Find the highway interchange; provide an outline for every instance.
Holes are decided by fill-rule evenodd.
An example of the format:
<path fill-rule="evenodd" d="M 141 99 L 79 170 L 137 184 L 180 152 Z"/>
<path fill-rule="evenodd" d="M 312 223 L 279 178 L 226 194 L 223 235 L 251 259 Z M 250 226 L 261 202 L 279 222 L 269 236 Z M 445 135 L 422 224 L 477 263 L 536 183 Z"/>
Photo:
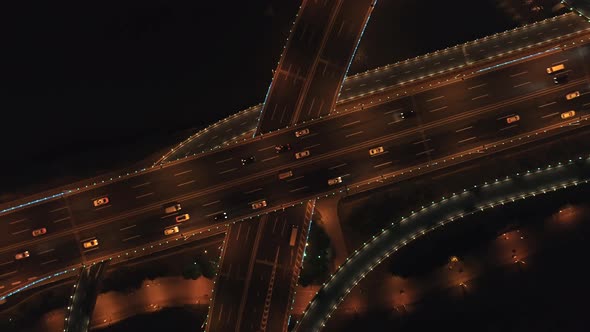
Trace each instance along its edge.
<path fill-rule="evenodd" d="M 0 283 L 5 286 L 80 263 L 81 256 L 85 260 L 108 255 L 127 247 L 136 247 L 162 238 L 164 228 L 175 224 L 173 217 L 163 214 L 162 204 L 178 200 L 192 219 L 180 224 L 180 230 L 202 228 L 218 223 L 211 216 L 223 210 L 233 219 L 252 213 L 251 203 L 265 199 L 271 209 L 335 189 L 326 183 L 329 178 L 343 176 L 343 185 L 355 183 L 378 174 L 404 168 L 427 160 L 562 122 L 561 113 L 574 109 L 578 116 L 586 114 L 588 107 L 588 45 L 507 66 L 451 84 L 368 108 L 363 112 L 354 112 L 309 124 L 310 134 L 296 139 L 294 130 L 282 131 L 208 154 L 202 157 L 145 172 L 114 182 L 0 216 L 5 237 L 0 240 Z M 544 68 L 556 63 L 566 63 L 570 82 L 556 86 Z M 100 246 L 85 250 L 81 246 L 81 241 L 98 238 Z M 292 152 L 279 154 L 274 151 L 275 144 L 292 144 Z M 94 208 L 92 200 L 108 195 L 110 204 Z M 307 158 L 297 161 L 291 153 L 308 149 L 312 154 Z M 370 157 L 367 150 L 376 146 L 383 146 L 386 153 Z M 293 177 L 280 181 L 276 174 L 287 169 L 293 170 Z M 258 161 L 242 167 L 240 157 L 254 155 Z M 33 238 L 30 231 L 45 226 L 48 234 Z M 29 249 L 30 258 L 15 261 L 14 254 Z M 565 94 L 578 89 L 583 95 L 567 102 Z M 518 123 L 507 124 L 505 118 L 517 113 L 522 118 Z"/>
<path fill-rule="evenodd" d="M 451 77 L 468 64 L 486 63 L 498 56 L 505 56 L 511 52 L 518 51 L 518 55 L 530 47 L 535 46 L 532 50 L 544 45 L 551 45 L 551 40 L 563 40 L 563 36 L 575 36 L 589 29 L 587 23 L 574 14 L 567 14 L 475 41 L 431 53 L 412 59 L 381 67 L 347 77 L 344 81 L 335 110 L 331 115 L 356 109 L 373 94 L 384 97 L 384 92 L 389 91 L 395 96 L 394 92 L 421 80 L 427 85 L 434 85 L 445 78 L 443 73 L 452 73 Z M 261 105 L 257 105 L 235 114 L 195 134 L 164 156 L 162 160 L 170 161 L 201 153 L 222 146 L 226 146 L 250 137 L 257 128 Z"/>

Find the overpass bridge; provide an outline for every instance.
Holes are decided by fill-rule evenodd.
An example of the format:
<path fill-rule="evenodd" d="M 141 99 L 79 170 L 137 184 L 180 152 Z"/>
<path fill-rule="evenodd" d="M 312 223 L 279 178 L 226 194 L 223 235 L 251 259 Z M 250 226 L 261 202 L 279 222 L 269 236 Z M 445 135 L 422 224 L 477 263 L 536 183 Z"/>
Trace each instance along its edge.
<path fill-rule="evenodd" d="M 377 234 L 361 248 L 348 258 L 318 291 L 292 330 L 298 332 L 314 332 L 322 330 L 331 315 L 352 289 L 356 285 L 385 259 L 412 242 L 431 232 L 443 228 L 451 223 L 460 222 L 470 217 L 485 213 L 491 210 L 522 204 L 533 204 L 537 201 L 548 200 L 555 191 L 575 191 L 583 198 L 590 190 L 590 156 L 586 155 L 575 160 L 565 160 L 557 167 L 549 165 L 534 172 L 519 173 L 500 179 L 490 179 L 469 187 L 449 197 L 443 197 L 439 200 L 425 205 L 422 209 L 404 217 L 399 217 L 392 221 L 390 227 Z"/>
<path fill-rule="evenodd" d="M 238 150 L 219 149 L 196 156 L 201 158 L 188 158 L 182 161 L 165 163 L 163 168 L 151 167 L 122 176 L 104 179 L 63 192 L 54 193 L 38 200 L 4 208 L 0 213 L 0 217 L 7 225 L 22 225 L 29 224 L 31 220 L 47 220 L 48 216 L 55 216 L 52 220 L 55 234 L 37 240 L 6 244 L 1 254 L 7 259 L 15 254 L 12 252 L 26 245 L 35 247 L 34 253 L 39 256 L 33 262 L 45 266 L 41 273 L 58 270 L 48 264 L 61 259 L 60 265 L 79 264 L 80 260 L 108 258 L 118 254 L 121 248 L 136 251 L 161 243 L 162 219 L 167 217 L 160 214 L 161 203 L 175 199 L 186 201 L 186 207 L 199 223 L 186 230 L 192 232 L 223 225 L 224 230 L 230 223 L 215 223 L 210 216 L 215 213 L 215 209 L 246 205 L 251 198 L 236 198 L 238 193 L 242 193 L 257 189 L 252 182 L 259 186 L 262 178 L 267 178 L 281 167 L 285 167 L 281 161 L 271 165 L 272 172 L 258 172 L 256 177 L 245 178 L 247 172 L 229 168 L 220 171 L 219 178 L 203 179 L 191 177 L 192 171 L 219 169 L 219 165 L 228 162 L 227 158 L 236 154 L 263 149 L 265 145 L 272 144 L 292 135 L 290 131 L 275 131 L 272 135 L 248 140 L 244 151 L 243 143 L 237 146 Z M 261 213 L 242 208 L 232 211 L 231 224 L 244 220 L 255 220 L 270 212 L 279 211 L 296 203 L 316 197 L 320 194 L 343 190 L 340 188 L 328 189 L 314 186 L 318 181 L 322 182 L 325 178 L 311 178 L 309 192 L 302 187 L 293 187 L 288 195 Z M 436 85 L 440 89 L 449 84 L 457 84 L 461 82 L 461 77 L 454 77 L 437 82 L 440 76 L 424 76 L 422 85 L 414 85 L 411 93 L 428 92 L 426 86 Z M 392 100 L 404 95 L 403 91 L 378 88 L 361 94 L 359 98 L 372 98 L 375 102 L 380 98 Z M 552 41 L 553 47 L 545 51 L 560 52 L 585 38 L 582 30 L 569 38 Z M 16 279 L 26 277 L 36 272 L 22 264 L 18 264 L 22 271 L 16 275 L 9 270 L 2 270 L 3 282 L 14 283 Z M 126 201 L 128 205 L 113 205 L 88 211 L 89 202 L 102 195 L 110 195 L 112 203 Z M 80 251 L 81 241 L 89 237 L 99 237 L 103 246 L 108 249 L 97 251 Z M 374 111 L 385 112 L 369 102 L 365 105 L 357 99 L 353 99 L 348 109 L 342 112 L 376 109 Z M 55 260 L 41 260 L 41 253 L 53 247 L 58 249 Z M 266 194 L 278 197 L 286 190 L 279 185 L 272 189 L 266 189 Z M 326 123 L 343 119 L 333 115 L 319 119 Z M 351 183 L 371 182 L 371 175 L 357 178 Z M 518 55 L 514 52 L 494 59 L 496 62 Z M 310 168 L 306 172 L 311 173 L 315 172 L 310 162 L 296 164 Z M 131 233 L 127 230 L 136 228 L 138 224 L 142 225 L 141 233 Z M 194 192 L 195 186 L 201 190 L 205 188 L 216 188 L 218 193 L 209 189 L 201 193 Z M 263 185 L 276 186 L 276 180 L 272 179 Z M 368 165 L 358 169 L 372 170 L 375 165 Z M 411 127 L 417 125 L 413 120 L 404 123 Z M 229 182 L 231 186 L 215 183 L 220 180 Z M 318 166 L 325 170 L 331 167 L 325 163 Z M 581 78 L 567 86 L 583 83 Z M 11 293 L 19 290 L 3 286 Z M 146 203 L 141 200 L 146 197 L 153 200 Z M 364 157 L 366 147 L 359 147 Z M 398 84 L 406 88 L 411 82 Z M 493 72 L 499 67 L 487 66 Z M 224 192 L 235 186 L 235 192 Z M 404 66 L 414 65 L 410 62 L 403 62 Z M 366 80 L 376 79 L 367 74 Z M 438 160 L 426 153 L 430 160 Z M 339 157 L 326 155 L 324 159 Z M 141 242 L 130 241 L 141 237 Z M 400 142 L 407 145 L 408 140 Z M 553 91 L 559 95 L 562 91 Z M 397 71 L 401 68 L 393 66 Z M 187 192 L 185 188 L 193 190 Z"/>
<path fill-rule="evenodd" d="M 565 44 L 571 39 L 577 39 L 590 32 L 590 26 L 586 20 L 575 13 L 571 12 L 558 16 L 455 46 L 346 77 L 343 82 L 335 107 L 331 113 L 321 117 L 334 116 L 347 112 L 360 111 L 369 98 L 376 95 L 382 95 L 393 92 L 398 93 L 411 86 L 420 85 L 423 90 L 430 89 L 455 78 L 458 73 L 472 74 L 478 68 L 483 68 L 492 63 L 518 55 L 527 54 Z M 155 165 L 194 156 L 247 141 L 255 133 L 259 120 L 262 104 L 250 107 L 215 123 L 187 138 L 157 160 Z M 302 125 L 302 121 L 297 123 L 283 126 L 283 130 Z M 319 119 L 319 117 L 305 120 L 307 122 Z"/>

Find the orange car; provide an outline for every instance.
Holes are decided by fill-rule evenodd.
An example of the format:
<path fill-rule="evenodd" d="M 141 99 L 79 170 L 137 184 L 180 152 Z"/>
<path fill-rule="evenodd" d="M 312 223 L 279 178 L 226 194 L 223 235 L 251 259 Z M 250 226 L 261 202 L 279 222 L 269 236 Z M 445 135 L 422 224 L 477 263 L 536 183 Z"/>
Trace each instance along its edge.
<path fill-rule="evenodd" d="M 96 200 L 93 201 L 94 206 L 96 207 L 110 203 L 109 202 L 109 200 L 107 196 L 96 199 Z"/>

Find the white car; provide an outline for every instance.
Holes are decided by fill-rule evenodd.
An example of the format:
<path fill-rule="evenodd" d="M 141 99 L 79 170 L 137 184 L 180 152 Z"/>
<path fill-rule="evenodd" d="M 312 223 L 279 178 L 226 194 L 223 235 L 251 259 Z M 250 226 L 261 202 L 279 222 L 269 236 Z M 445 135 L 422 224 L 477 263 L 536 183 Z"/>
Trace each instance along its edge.
<path fill-rule="evenodd" d="M 341 177 L 337 177 L 335 178 L 329 179 L 328 181 L 328 185 L 333 185 L 337 184 L 342 183 L 342 179 Z"/>
<path fill-rule="evenodd" d="M 561 116 L 562 119 L 566 119 L 569 118 L 574 117 L 576 113 L 575 112 L 574 110 L 570 110 L 570 111 L 562 113 Z"/>
<path fill-rule="evenodd" d="M 370 157 L 371 156 L 372 156 L 380 154 L 384 152 L 384 148 L 381 146 L 379 147 L 373 148 L 369 150 Z"/>
<path fill-rule="evenodd" d="M 96 207 L 110 203 L 109 202 L 109 200 L 107 196 L 104 197 L 100 198 L 99 198 L 93 201 L 93 205 Z"/>
<path fill-rule="evenodd" d="M 566 100 L 570 100 L 576 98 L 580 96 L 580 92 L 578 91 L 573 91 L 575 92 L 568 93 L 566 96 Z"/>
<path fill-rule="evenodd" d="M 171 205 L 165 206 L 164 211 L 168 214 L 176 212 L 182 209 L 180 203 L 172 203 Z"/>
<path fill-rule="evenodd" d="M 251 206 L 254 210 L 262 208 L 267 206 L 267 202 L 265 200 L 261 200 L 263 201 L 253 203 Z"/>
<path fill-rule="evenodd" d="M 18 253 L 15 255 L 15 259 L 18 260 L 29 257 L 30 255 L 29 251 L 26 251 Z"/>
<path fill-rule="evenodd" d="M 506 118 L 506 121 L 508 124 L 519 121 L 520 119 L 519 115 L 516 115 Z"/>
<path fill-rule="evenodd" d="M 298 137 L 299 137 L 309 134 L 310 130 L 307 128 L 300 130 L 295 132 L 295 136 Z"/>
<path fill-rule="evenodd" d="M 97 246 L 98 246 L 99 243 L 97 239 L 94 239 L 83 243 L 83 247 L 86 249 L 91 248 Z"/>
<path fill-rule="evenodd" d="M 310 151 L 309 150 L 305 150 L 305 151 L 298 152 L 295 154 L 295 158 L 298 159 L 304 158 L 309 156 L 310 155 Z"/>
<path fill-rule="evenodd" d="M 169 235 L 174 234 L 179 232 L 179 230 L 178 226 L 173 226 L 175 227 L 168 228 L 164 230 L 164 234 L 167 235 Z"/>
<path fill-rule="evenodd" d="M 177 221 L 175 222 L 182 222 L 190 219 L 190 215 L 188 214 L 184 214 L 176 216 L 175 220 Z"/>

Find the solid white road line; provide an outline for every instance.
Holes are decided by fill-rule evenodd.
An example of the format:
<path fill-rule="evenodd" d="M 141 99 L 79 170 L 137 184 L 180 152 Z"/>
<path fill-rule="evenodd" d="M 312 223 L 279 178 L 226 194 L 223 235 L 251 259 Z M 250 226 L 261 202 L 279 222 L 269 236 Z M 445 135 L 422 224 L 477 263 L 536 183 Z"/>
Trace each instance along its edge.
<path fill-rule="evenodd" d="M 484 84 L 481 84 L 467 88 L 469 90 L 471 90 L 477 88 L 482 87 L 488 84 L 486 83 L 482 83 Z"/>
<path fill-rule="evenodd" d="M 58 259 L 52 259 L 54 260 L 45 261 L 47 262 L 42 262 L 41 265 L 44 265 L 52 263 L 58 261 Z"/>
<path fill-rule="evenodd" d="M 70 216 L 69 216 L 59 219 L 53 221 L 53 223 L 57 223 L 62 221 L 70 219 Z"/>
<path fill-rule="evenodd" d="M 92 198 L 89 200 L 93 201 L 100 198 L 107 196 L 109 196 L 109 194 L 104 194 L 104 195 Z"/>
<path fill-rule="evenodd" d="M 316 144 L 309 146 L 302 149 L 302 151 L 308 150 L 315 147 L 319 146 L 321 144 Z"/>
<path fill-rule="evenodd" d="M 550 65 L 555 65 L 563 63 L 569 61 L 569 59 L 564 59 L 566 60 L 561 60 L 553 63 Z"/>
<path fill-rule="evenodd" d="M 327 169 L 332 170 L 333 170 L 337 168 L 342 167 L 346 165 L 347 165 L 347 163 L 343 163 L 335 166 L 333 166 Z"/>
<path fill-rule="evenodd" d="M 237 168 L 231 168 L 233 169 L 229 169 L 218 173 L 219 174 L 223 174 L 231 172 L 237 170 Z"/>
<path fill-rule="evenodd" d="M 233 159 L 232 157 L 222 160 L 214 162 L 217 164 L 223 163 L 229 161 Z"/>
<path fill-rule="evenodd" d="M 185 171 L 174 174 L 174 176 L 177 176 L 191 172 L 192 172 L 192 170 L 189 170 Z"/>
<path fill-rule="evenodd" d="M 526 82 L 516 85 L 512 86 L 515 88 L 523 86 L 532 83 L 529 81 L 527 82 Z"/>
<path fill-rule="evenodd" d="M 275 159 L 279 157 L 279 155 L 278 155 L 264 159 L 260 160 L 263 162 L 264 162 Z"/>
<path fill-rule="evenodd" d="M 195 182 L 195 180 L 190 180 L 192 181 L 188 181 L 177 185 L 177 187 L 183 186 L 191 183 Z"/>
<path fill-rule="evenodd" d="M 549 103 L 538 106 L 540 108 L 541 108 L 552 105 L 558 103 L 555 101 L 551 102 L 549 102 Z"/>
<path fill-rule="evenodd" d="M 356 132 L 351 134 L 345 135 L 345 138 L 348 138 L 356 135 L 361 134 L 364 132 L 362 131 L 358 131 L 360 132 Z"/>
<path fill-rule="evenodd" d="M 270 146 L 256 150 L 260 152 L 263 151 L 274 148 L 276 146 L 272 145 Z"/>
<path fill-rule="evenodd" d="M 298 177 L 287 179 L 286 182 L 289 182 L 304 178 L 304 176 L 298 176 Z"/>
<path fill-rule="evenodd" d="M 430 149 L 425 151 L 424 151 L 416 154 L 416 156 L 424 154 L 428 154 L 430 152 L 434 151 L 434 149 Z"/>
<path fill-rule="evenodd" d="M 304 187 L 300 187 L 292 190 L 289 190 L 289 192 L 294 192 L 302 190 L 308 188 L 308 186 L 302 186 Z"/>
<path fill-rule="evenodd" d="M 461 143 L 472 140 L 478 138 L 474 136 L 475 137 L 471 137 L 463 140 L 458 141 L 458 143 Z"/>
<path fill-rule="evenodd" d="M 500 131 L 506 130 L 512 128 L 517 127 L 518 126 L 516 124 L 506 127 L 500 129 Z"/>
<path fill-rule="evenodd" d="M 444 98 L 446 96 L 440 96 L 436 97 L 426 100 L 426 102 L 430 102 L 436 100 Z"/>
<path fill-rule="evenodd" d="M 489 96 L 489 94 L 486 94 L 482 95 L 472 98 L 472 100 L 475 100 L 487 97 Z"/>
<path fill-rule="evenodd" d="M 375 168 L 381 167 L 387 165 L 392 164 L 392 161 L 388 161 L 390 162 L 387 162 L 372 166 Z"/>
<path fill-rule="evenodd" d="M 202 206 L 204 207 L 212 205 L 220 202 L 220 200 L 216 200 L 218 201 L 214 201 L 207 203 L 203 204 Z"/>
<path fill-rule="evenodd" d="M 447 108 L 449 107 L 447 106 L 442 106 L 444 107 L 440 107 L 432 110 L 429 110 L 429 112 L 435 112 L 446 109 Z"/>
<path fill-rule="evenodd" d="M 124 242 L 137 238 L 138 238 L 142 235 L 137 235 L 127 238 L 126 238 L 121 241 Z"/>
<path fill-rule="evenodd" d="M 111 207 L 113 205 L 108 204 L 110 205 L 107 205 L 95 208 L 94 211 L 98 211 L 103 209 Z"/>
<path fill-rule="evenodd" d="M 356 123 L 360 123 L 362 121 L 358 120 L 356 121 L 355 121 L 342 125 L 341 128 L 356 124 Z"/>
<path fill-rule="evenodd" d="M 428 138 L 420 141 L 413 142 L 412 144 L 414 144 L 414 145 L 430 141 L 431 139 Z"/>
<path fill-rule="evenodd" d="M 53 251 L 56 250 L 52 248 L 50 249 L 49 249 L 39 252 L 38 255 L 40 255 L 45 254 Z"/>
<path fill-rule="evenodd" d="M 250 194 L 261 190 L 264 188 L 258 188 L 248 191 L 244 192 L 244 194 Z"/>
<path fill-rule="evenodd" d="M 136 200 L 137 199 L 149 196 L 154 194 L 154 192 L 149 192 L 151 193 L 147 193 L 142 195 L 136 196 Z"/>
<path fill-rule="evenodd" d="M 134 227 L 136 227 L 136 224 L 133 225 L 132 225 L 122 228 L 120 228 L 120 231 L 122 231 L 133 228 Z"/>
<path fill-rule="evenodd" d="M 473 126 L 469 126 L 455 131 L 456 133 L 471 129 L 473 128 Z"/>
<path fill-rule="evenodd" d="M 224 211 L 222 210 L 218 211 L 217 211 L 207 215 L 204 217 L 210 217 L 212 216 L 220 213 Z"/>
<path fill-rule="evenodd" d="M 403 110 L 403 108 L 396 108 L 398 109 L 391 110 L 384 113 L 383 114 L 385 115 L 393 113 L 399 111 Z"/>
<path fill-rule="evenodd" d="M 24 232 L 30 231 L 32 229 L 23 229 L 25 230 L 16 231 L 18 232 L 13 232 L 12 235 L 16 235 Z"/>
<path fill-rule="evenodd" d="M 16 270 L 6 273 L 0 275 L 0 279 L 1 278 L 5 276 L 11 275 L 12 274 L 17 273 L 17 270 Z"/>
<path fill-rule="evenodd" d="M 528 74 L 528 71 L 524 71 L 522 72 L 510 75 L 508 76 L 511 77 L 515 77 L 526 74 L 527 72 Z"/>
<path fill-rule="evenodd" d="M 559 114 L 559 112 L 555 112 L 547 115 L 545 115 L 540 118 L 545 118 L 552 117 Z"/>

